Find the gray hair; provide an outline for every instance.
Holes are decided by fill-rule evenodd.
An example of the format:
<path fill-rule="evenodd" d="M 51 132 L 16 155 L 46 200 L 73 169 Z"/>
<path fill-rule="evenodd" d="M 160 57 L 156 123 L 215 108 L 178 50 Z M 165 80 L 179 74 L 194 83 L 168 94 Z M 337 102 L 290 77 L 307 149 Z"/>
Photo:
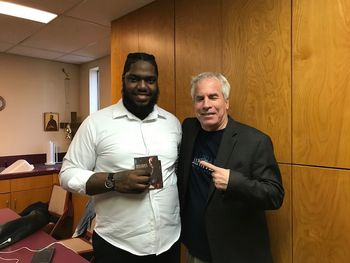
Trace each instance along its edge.
<path fill-rule="evenodd" d="M 221 84 L 221 90 L 225 100 L 228 100 L 229 99 L 230 89 L 231 88 L 229 83 L 227 80 L 222 74 L 213 72 L 203 72 L 196 76 L 192 77 L 191 84 L 191 96 L 193 101 L 194 99 L 195 93 L 195 89 L 200 81 L 204 79 L 214 79 L 218 80 Z"/>

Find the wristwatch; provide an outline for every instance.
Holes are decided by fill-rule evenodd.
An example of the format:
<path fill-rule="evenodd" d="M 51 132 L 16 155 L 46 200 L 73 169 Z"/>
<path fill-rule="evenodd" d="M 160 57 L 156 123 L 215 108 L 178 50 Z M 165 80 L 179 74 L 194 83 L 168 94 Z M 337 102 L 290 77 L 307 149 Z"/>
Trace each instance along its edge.
<path fill-rule="evenodd" d="M 108 189 L 113 189 L 115 185 L 114 178 L 114 173 L 109 173 L 105 181 L 105 187 Z"/>

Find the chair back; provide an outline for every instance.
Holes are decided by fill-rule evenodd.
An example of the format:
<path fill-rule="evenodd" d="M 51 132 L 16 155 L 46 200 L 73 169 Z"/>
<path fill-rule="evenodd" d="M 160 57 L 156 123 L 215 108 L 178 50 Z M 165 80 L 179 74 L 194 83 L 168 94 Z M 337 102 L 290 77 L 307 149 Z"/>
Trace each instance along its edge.
<path fill-rule="evenodd" d="M 64 215 L 67 211 L 68 210 L 69 196 L 69 192 L 62 188 L 61 186 L 57 185 L 53 185 L 53 187 L 49 203 L 48 209 L 49 213 L 50 213 L 56 216 L 60 216 Z"/>
<path fill-rule="evenodd" d="M 55 237 L 56 233 L 56 232 L 64 222 L 65 218 L 67 217 L 70 204 L 70 193 L 58 185 L 53 185 L 51 196 L 49 201 L 48 210 L 49 213 L 51 218 L 49 223 L 43 228 L 44 231 L 51 235 Z"/>

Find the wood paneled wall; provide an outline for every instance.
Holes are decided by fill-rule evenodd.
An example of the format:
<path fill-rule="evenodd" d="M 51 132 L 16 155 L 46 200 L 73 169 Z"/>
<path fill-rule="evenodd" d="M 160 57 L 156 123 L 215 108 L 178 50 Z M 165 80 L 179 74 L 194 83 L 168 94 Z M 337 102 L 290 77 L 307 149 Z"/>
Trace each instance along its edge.
<path fill-rule="evenodd" d="M 293 252 L 293 262 L 300 262 L 317 263 L 321 262 L 338 263 L 345 263 L 350 261 L 350 252 L 349 248 L 350 242 L 350 223 L 349 219 L 350 203 L 350 171 L 335 169 L 329 169 L 313 167 L 293 166 Z"/>
<path fill-rule="evenodd" d="M 140 51 L 150 53 L 155 55 L 159 69 L 159 79 L 160 95 L 158 105 L 175 114 L 175 92 L 174 49 L 174 0 L 165 0 L 163 1 L 157 1 L 138 10 L 122 18 L 117 20 L 112 23 L 111 51 L 111 87 L 112 101 L 116 102 L 121 96 L 121 90 L 122 82 L 121 75 L 123 71 L 123 67 L 126 57 L 129 52 L 136 52 Z"/>
<path fill-rule="evenodd" d="M 137 11 L 126 16 L 112 23 L 111 38 L 111 90 L 112 102 L 117 102 L 121 97 L 122 81 L 122 77 L 121 77 L 125 60 L 128 53 L 138 51 L 138 12 L 141 11 Z"/>
<path fill-rule="evenodd" d="M 349 234 L 350 224 L 348 217 L 350 213 L 349 199 L 350 179 L 349 175 L 350 161 L 350 96 L 349 92 L 350 82 L 349 68 L 350 64 L 350 40 L 348 15 L 350 11 L 350 5 L 348 1 L 307 1 L 295 0 L 293 4 L 292 60 L 293 136 L 292 158 L 294 163 L 293 170 L 293 256 L 294 262 L 325 262 L 344 263 L 350 261 L 350 254 L 348 249 L 350 242 Z M 296 166 L 299 164 L 308 166 Z"/>
<path fill-rule="evenodd" d="M 350 65 L 350 25 L 348 17 L 350 6 L 349 1 L 313 0 L 201 0 L 159 0 L 112 23 L 112 89 L 111 93 L 115 102 L 120 96 L 120 77 L 126 54 L 131 51 L 141 50 L 155 54 L 159 63 L 161 96 L 159 104 L 175 114 L 181 120 L 193 114 L 190 92 L 190 80 L 192 76 L 204 71 L 222 71 L 231 84 L 230 113 L 235 119 L 254 126 L 270 135 L 274 143 L 275 151 L 282 172 L 286 195 L 283 206 L 280 210 L 267 212 L 273 255 L 275 263 L 294 263 L 325 262 L 344 263 L 350 261 L 350 255 L 348 251 L 350 223 L 346 216 L 350 213 L 349 200 L 350 138 L 350 76 L 349 71 Z"/>
<path fill-rule="evenodd" d="M 321 262 L 332 262 L 336 263 L 341 262 L 349 262 L 350 258 L 350 252 L 349 248 L 350 242 L 350 226 L 349 222 L 350 200 L 350 171 L 343 170 L 312 167 L 293 166 L 293 184 L 294 198 L 293 202 L 294 210 L 293 235 L 294 239 L 293 254 L 294 262 L 308 262 L 312 263 Z"/>
<path fill-rule="evenodd" d="M 291 112 L 290 53 L 290 38 L 291 34 L 290 19 L 290 0 L 275 0 L 271 1 L 261 0 L 223 0 L 223 40 L 224 44 L 223 55 L 223 71 L 228 78 L 232 86 L 230 101 L 230 113 L 238 120 L 258 128 L 270 135 L 273 139 L 276 157 L 280 162 L 291 163 Z"/>
<path fill-rule="evenodd" d="M 284 201 L 283 205 L 279 210 L 269 211 L 266 214 L 267 217 L 270 235 L 271 248 L 273 257 L 275 263 L 292 263 L 292 227 L 291 229 L 292 221 L 292 177 L 291 179 L 292 171 L 292 165 L 280 164 L 280 169 L 282 174 L 282 178 L 285 191 Z"/>
<path fill-rule="evenodd" d="M 331 167 L 350 168 L 350 57 L 350 24 L 349 20 L 350 6 L 350 1 L 312 0 L 307 1 L 295 0 L 293 7 L 293 85 L 293 159 L 294 163 Z"/>
<path fill-rule="evenodd" d="M 202 72 L 207 71 L 221 72 L 222 68 L 222 46 L 221 5 L 220 1 L 204 0 L 195 0 L 191 1 L 183 0 L 175 0 L 175 40 L 176 54 L 175 58 L 176 86 L 176 114 L 180 121 L 189 116 L 193 116 L 194 112 L 190 95 L 191 81 L 191 77 L 197 75 Z"/>

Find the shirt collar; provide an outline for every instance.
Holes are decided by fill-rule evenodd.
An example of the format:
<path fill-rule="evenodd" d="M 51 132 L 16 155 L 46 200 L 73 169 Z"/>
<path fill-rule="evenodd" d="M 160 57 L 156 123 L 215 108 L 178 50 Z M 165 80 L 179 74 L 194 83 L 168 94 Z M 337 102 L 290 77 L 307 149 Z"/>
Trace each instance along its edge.
<path fill-rule="evenodd" d="M 114 105 L 112 115 L 113 119 L 126 117 L 131 120 L 136 120 L 140 121 L 140 119 L 126 109 L 122 101 L 122 99 L 120 99 L 117 104 Z M 166 118 L 165 114 L 163 114 L 159 107 L 156 105 L 155 104 L 153 111 L 143 120 L 141 121 L 147 121 L 154 120 L 158 118 Z"/>

